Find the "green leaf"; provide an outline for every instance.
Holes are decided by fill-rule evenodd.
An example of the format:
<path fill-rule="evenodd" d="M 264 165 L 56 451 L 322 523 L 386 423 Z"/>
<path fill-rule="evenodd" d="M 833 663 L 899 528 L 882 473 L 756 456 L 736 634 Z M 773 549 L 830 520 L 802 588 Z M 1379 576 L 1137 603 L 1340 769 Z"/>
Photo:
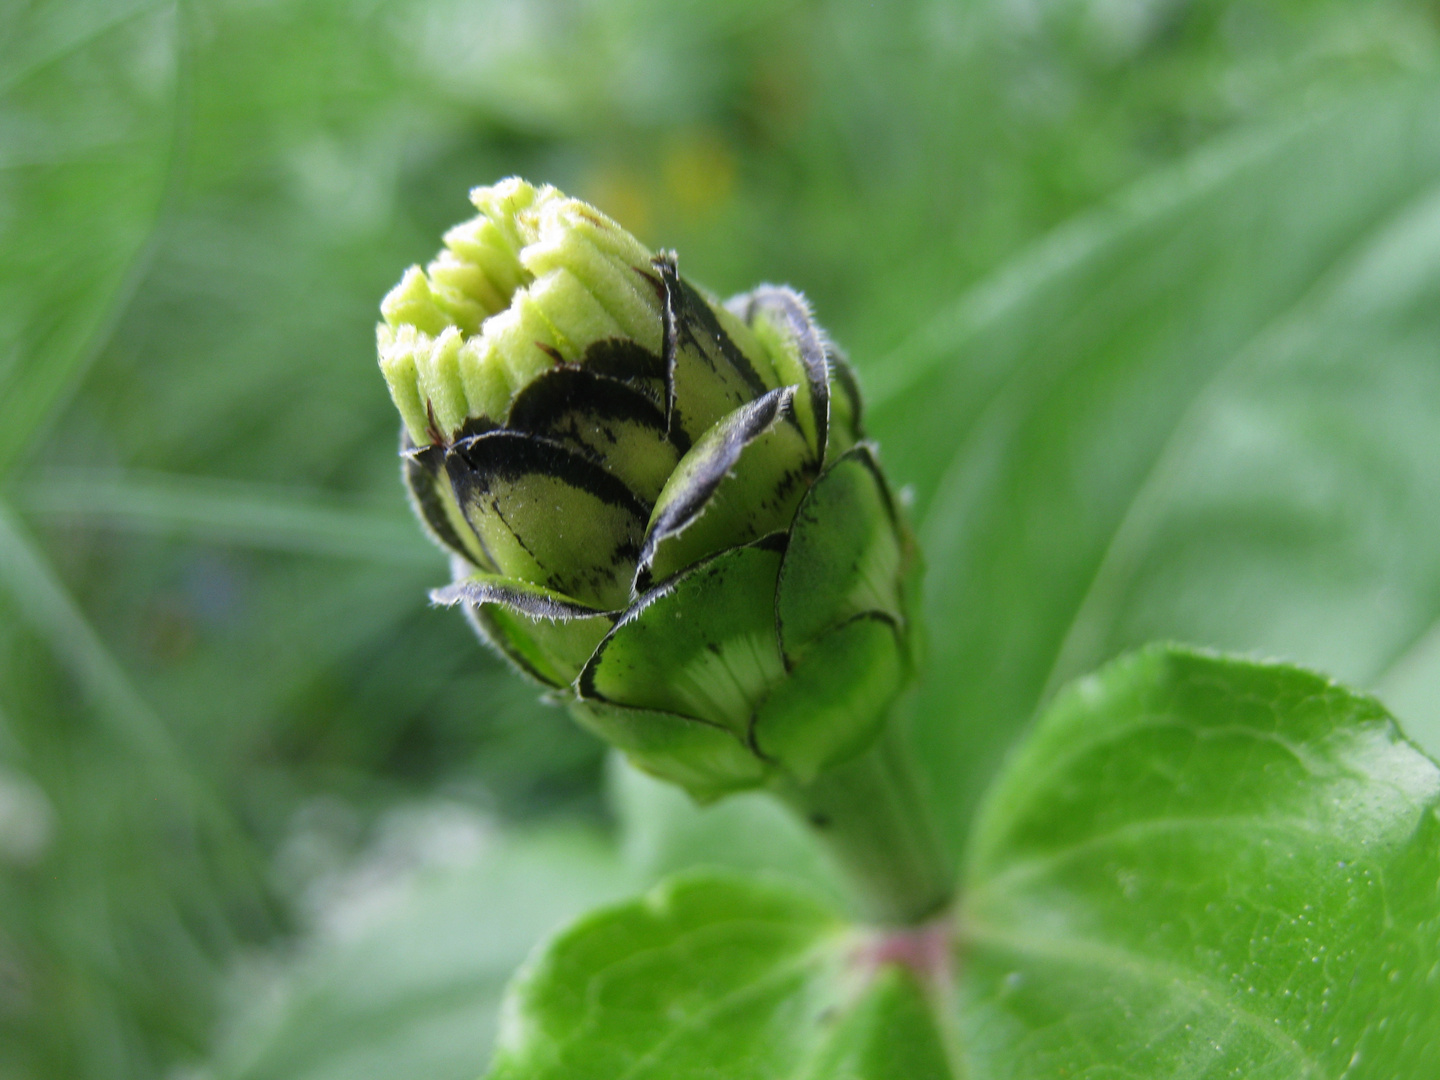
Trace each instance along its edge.
<path fill-rule="evenodd" d="M 849 924 L 810 899 L 749 877 L 680 876 L 642 900 L 591 915 L 539 953 L 512 988 L 493 1080 L 543 1080 L 548 1077 L 964 1077 L 968 1080 L 1070 1076 L 1386 1080 L 1427 1075 L 1440 1053 L 1440 768 L 1407 742 L 1379 703 L 1302 669 L 1153 646 L 1073 685 L 1060 695 L 989 794 L 978 821 L 953 922 L 882 934 Z"/>
<path fill-rule="evenodd" d="M 192 802 L 209 809 L 207 791 L 162 719 L 137 692 L 129 677 L 85 619 L 47 561 L 5 503 L 0 500 L 0 596 L 12 598 L 25 621 L 41 634 L 74 680 L 75 687 L 95 705 L 98 716 L 115 731 L 119 742 L 146 764 L 150 782 L 173 788 L 165 793 L 191 812 L 196 812 Z M 235 823 L 223 818 L 226 828 L 233 828 Z"/>
<path fill-rule="evenodd" d="M 915 485 L 927 563 L 928 675 L 914 707 L 916 743 L 934 789 L 959 793 L 944 808 L 948 833 L 958 848 L 979 794 L 1017 732 L 1062 682 L 1143 641 L 1173 638 L 1296 658 L 1364 687 L 1377 684 L 1440 617 L 1440 504 L 1433 479 L 1440 466 L 1431 419 L 1440 412 L 1433 343 L 1440 332 L 1440 247 L 1434 241 L 1440 185 L 1440 117 L 1428 82 L 1357 93 L 1302 118 L 1262 125 L 1218 143 L 1064 229 L 974 292 L 877 371 L 870 421 L 896 482 Z M 1410 700 L 1440 700 L 1428 681 Z"/>
<path fill-rule="evenodd" d="M 974 837 L 959 920 L 962 941 L 957 1033 L 978 1077 L 1106 1075 L 1374 1079 L 1429 1075 L 1440 1051 L 1440 769 L 1404 739 L 1381 705 L 1309 672 L 1170 648 L 1152 648 L 1080 681 L 1059 697 L 988 796 Z"/>
<path fill-rule="evenodd" d="M 923 1078 L 945 1076 L 943 1052 L 917 983 L 900 969 L 876 970 L 863 959 L 868 938 L 802 892 L 757 880 L 712 874 L 677 877 L 641 899 L 588 916 L 538 954 L 511 988 L 491 1080 L 572 1080 L 629 1078 L 764 1080 L 774 1077 Z"/>
<path fill-rule="evenodd" d="M 20 508 L 33 515 L 71 520 L 87 520 L 114 529 L 290 553 L 367 560 L 379 563 L 439 570 L 444 558 L 416 529 L 414 519 L 397 508 L 386 512 L 318 490 L 143 471 L 58 469 L 42 472 L 21 491 Z"/>

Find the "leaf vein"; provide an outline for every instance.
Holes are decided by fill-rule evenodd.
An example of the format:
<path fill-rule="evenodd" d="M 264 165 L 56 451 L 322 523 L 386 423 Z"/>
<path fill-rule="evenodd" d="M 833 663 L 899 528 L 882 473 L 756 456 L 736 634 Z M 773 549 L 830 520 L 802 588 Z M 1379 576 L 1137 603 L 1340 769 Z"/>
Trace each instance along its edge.
<path fill-rule="evenodd" d="M 1276 1024 L 1241 1007 L 1225 987 L 1192 971 L 1148 958 L 1108 944 L 1082 939 L 1068 939 L 1014 933 L 986 923 L 971 923 L 966 928 L 970 940 L 1035 958 L 1091 968 L 1103 967 L 1136 981 L 1169 990 L 1194 1003 L 1222 1014 L 1233 1024 L 1252 1032 L 1284 1055 L 1286 1059 L 1299 1067 L 1302 1079 L 1322 1076 L 1320 1063 L 1293 1037 L 1278 1029 Z"/>
<path fill-rule="evenodd" d="M 1107 847 L 1157 834 L 1195 829 L 1217 829 L 1238 828 L 1299 834 L 1308 837 L 1333 838 L 1333 832 L 1305 819 L 1265 817 L 1258 815 L 1226 815 L 1213 817 L 1197 816 L 1172 816 L 1127 823 L 1108 831 L 1092 835 L 1079 842 L 1043 855 L 1015 861 L 1006 869 L 973 887 L 968 894 L 972 899 L 993 896 L 1015 886 L 1057 871 L 1073 860 L 1098 852 Z"/>

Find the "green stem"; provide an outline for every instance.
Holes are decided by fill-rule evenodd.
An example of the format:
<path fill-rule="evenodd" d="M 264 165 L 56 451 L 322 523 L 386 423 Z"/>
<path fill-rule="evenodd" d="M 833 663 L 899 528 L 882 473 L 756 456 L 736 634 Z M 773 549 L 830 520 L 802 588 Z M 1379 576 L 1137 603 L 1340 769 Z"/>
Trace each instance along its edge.
<path fill-rule="evenodd" d="M 811 827 L 814 833 L 851 880 L 870 919 L 881 924 L 914 925 L 935 914 L 951 900 L 954 884 L 950 863 L 916 779 L 897 724 L 891 722 L 868 751 L 825 771 L 807 786 L 784 781 L 773 786 L 776 794 Z"/>

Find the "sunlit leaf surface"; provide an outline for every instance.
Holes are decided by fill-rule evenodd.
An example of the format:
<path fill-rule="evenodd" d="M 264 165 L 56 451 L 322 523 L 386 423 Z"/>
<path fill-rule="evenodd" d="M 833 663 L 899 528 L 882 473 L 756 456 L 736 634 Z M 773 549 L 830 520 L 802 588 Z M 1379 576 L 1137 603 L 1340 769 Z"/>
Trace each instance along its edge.
<path fill-rule="evenodd" d="M 916 980 L 898 969 L 879 971 L 866 962 L 867 937 L 803 894 L 746 879 L 698 874 L 668 881 L 643 899 L 595 913 L 573 927 L 527 966 L 511 989 L 491 1077 L 495 1080 L 584 1080 L 615 1077 L 693 1080 L 719 1075 L 744 1080 L 786 1076 L 816 1078 L 842 1076 L 868 1080 L 949 1076 L 940 1040 Z"/>
<path fill-rule="evenodd" d="M 1029 1077 L 1111 1071 L 1114 1075 L 1291 1078 L 1424 1076 L 1440 1053 L 1440 889 L 1440 768 L 1402 738 L 1380 705 L 1307 672 L 1152 647 L 1080 681 L 1058 697 L 985 803 L 971 852 L 960 916 L 962 966 L 956 1025 L 976 1077 Z"/>
<path fill-rule="evenodd" d="M 1427 1074 L 1440 1051 L 1440 768 L 1404 739 L 1381 705 L 1303 670 L 1153 646 L 1078 682 L 1060 695 L 1004 771 L 980 815 L 954 920 L 954 956 L 939 962 L 923 945 L 897 948 L 799 895 L 750 879 L 682 876 L 642 899 L 584 918 L 532 960 L 511 989 L 493 1077 L 900 1077 L 929 1080 L 1083 1076 L 1378 1080 Z"/>

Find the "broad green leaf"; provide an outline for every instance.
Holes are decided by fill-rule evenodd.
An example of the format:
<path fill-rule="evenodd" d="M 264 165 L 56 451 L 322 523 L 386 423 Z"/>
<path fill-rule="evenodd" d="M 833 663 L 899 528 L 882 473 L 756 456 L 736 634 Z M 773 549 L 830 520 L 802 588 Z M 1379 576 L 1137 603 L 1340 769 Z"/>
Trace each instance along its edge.
<path fill-rule="evenodd" d="M 918 1080 L 946 1076 L 944 1052 L 918 983 L 904 971 L 867 963 L 868 936 L 805 894 L 757 879 L 699 873 L 672 879 L 643 898 L 587 916 L 530 961 L 510 990 L 491 1077 L 495 1080 L 616 1080 L 696 1080 L 724 1075 L 729 1080 L 769 1080 L 776 1077 Z"/>
<path fill-rule="evenodd" d="M 956 1031 L 976 1078 L 1102 1075 L 1374 1080 L 1431 1075 L 1440 1046 L 1440 769 L 1403 738 L 1381 705 L 1309 672 L 1170 648 L 1151 648 L 1118 662 L 1061 693 L 988 796 L 973 838 L 959 918 L 961 942 Z"/>
<path fill-rule="evenodd" d="M 211 1074 L 215 1080 L 389 1080 L 406 1075 L 433 1080 L 472 1080 L 484 1067 L 493 1040 L 500 992 L 534 942 L 588 907 L 610 901 L 630 884 L 610 849 L 587 835 L 566 832 L 513 837 L 484 847 L 468 863 L 435 866 L 370 882 L 371 895 L 355 905 L 344 930 L 313 934 L 294 957 L 248 993 L 248 1002 L 230 1024 Z"/>
<path fill-rule="evenodd" d="M 1440 176 L 1440 121 L 1433 84 L 1359 92 L 1306 118 L 1260 126 L 1218 144 L 1072 225 L 975 292 L 880 371 L 871 422 L 896 483 L 913 483 L 922 512 L 930 645 L 928 675 L 915 707 L 916 741 L 936 789 L 958 793 L 943 809 L 955 844 L 1004 748 L 1059 683 L 1142 641 L 1170 637 L 1281 655 L 1328 668 L 1361 686 L 1375 684 L 1436 619 L 1440 589 L 1440 505 L 1433 480 L 1440 463 L 1428 421 L 1440 408 L 1434 360 L 1440 276 L 1434 237 Z"/>
<path fill-rule="evenodd" d="M 1380 1080 L 1429 1076 L 1440 1047 L 1440 768 L 1405 739 L 1381 705 L 1306 670 L 1172 647 L 1151 647 L 1078 682 L 1059 696 L 990 792 L 978 819 L 953 922 L 906 933 L 867 931 L 807 899 L 752 878 L 682 875 L 641 900 L 587 916 L 530 961 L 510 991 L 493 1080 L 542 1080 L 549 1077 L 896 1077 L 983 1080 L 1078 1076 Z M 841 1053 L 840 1046 L 865 1046 L 864 1061 Z"/>
<path fill-rule="evenodd" d="M 1352 685 L 1376 687 L 1427 751 L 1440 752 L 1434 709 L 1389 693 L 1440 620 L 1440 555 L 1425 538 L 1440 530 L 1440 446 L 1433 437 L 1434 416 L 1440 415 L 1440 367 L 1434 362 L 1440 335 L 1440 183 L 1396 211 L 1330 273 L 1296 309 L 1267 329 L 1193 402 L 1136 491 L 1069 625 L 1049 682 L 1055 686 L 1115 653 L 1161 636 L 1301 658 Z M 1439 700 L 1432 674 L 1426 696 Z"/>

